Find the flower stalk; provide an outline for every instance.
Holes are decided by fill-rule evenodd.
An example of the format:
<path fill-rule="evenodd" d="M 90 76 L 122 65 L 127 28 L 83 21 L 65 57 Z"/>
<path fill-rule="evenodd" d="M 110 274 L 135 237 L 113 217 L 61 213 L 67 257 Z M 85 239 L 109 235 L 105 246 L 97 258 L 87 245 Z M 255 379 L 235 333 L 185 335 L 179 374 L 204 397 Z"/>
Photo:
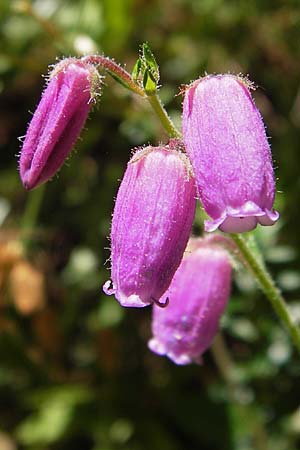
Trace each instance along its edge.
<path fill-rule="evenodd" d="M 274 281 L 269 273 L 253 252 L 242 235 L 238 234 L 230 234 L 231 237 L 237 246 L 249 270 L 252 274 L 260 287 L 270 302 L 272 306 L 289 333 L 293 341 L 295 346 L 300 353 L 300 330 L 296 323 L 293 320 L 285 300 L 281 294 Z"/>
<path fill-rule="evenodd" d="M 181 134 L 177 129 L 166 111 L 163 106 L 160 98 L 157 93 L 153 94 L 155 95 L 147 96 L 147 99 L 156 114 L 161 122 L 161 123 L 169 135 L 170 137 L 179 139 L 181 138 Z"/>
<path fill-rule="evenodd" d="M 115 79 L 128 89 L 142 97 L 146 97 L 146 94 L 143 88 L 139 86 L 139 84 L 134 81 L 129 73 L 116 62 L 110 58 L 103 55 L 89 55 L 82 58 L 81 59 L 82 62 L 97 65 L 106 71 Z"/>
<path fill-rule="evenodd" d="M 84 62 L 98 65 L 99 66 L 106 71 L 115 79 L 127 88 L 141 97 L 146 98 L 168 134 L 173 138 L 181 138 L 181 134 L 176 128 L 164 107 L 159 96 L 158 97 L 157 91 L 151 94 L 147 94 L 144 88 L 142 88 L 138 82 L 134 81 L 131 75 L 127 71 L 114 61 L 108 57 L 101 55 L 90 55 L 80 59 Z"/>

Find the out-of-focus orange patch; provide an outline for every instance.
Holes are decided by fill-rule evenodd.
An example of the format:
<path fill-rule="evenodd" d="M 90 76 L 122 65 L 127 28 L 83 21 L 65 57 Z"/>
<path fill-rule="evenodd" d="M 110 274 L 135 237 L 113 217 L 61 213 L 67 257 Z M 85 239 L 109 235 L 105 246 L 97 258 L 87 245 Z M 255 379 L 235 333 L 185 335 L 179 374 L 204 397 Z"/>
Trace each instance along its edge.
<path fill-rule="evenodd" d="M 28 315 L 43 308 L 45 305 L 45 283 L 43 274 L 35 268 L 28 262 L 25 260 L 20 260 L 14 265 L 9 274 L 9 287 L 12 298 L 16 308 L 21 314 Z"/>

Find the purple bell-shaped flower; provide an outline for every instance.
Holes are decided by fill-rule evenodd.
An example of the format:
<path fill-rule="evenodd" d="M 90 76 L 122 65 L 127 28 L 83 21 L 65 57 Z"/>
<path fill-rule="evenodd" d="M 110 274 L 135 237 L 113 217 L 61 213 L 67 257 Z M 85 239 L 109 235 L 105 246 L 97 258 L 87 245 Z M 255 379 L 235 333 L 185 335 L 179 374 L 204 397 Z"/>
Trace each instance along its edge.
<path fill-rule="evenodd" d="M 154 147 L 150 146 L 137 151 L 129 162 L 118 192 L 113 215 L 111 234 L 111 268 L 112 288 L 109 281 L 104 284 L 104 291 L 109 295 L 114 294 L 122 306 L 142 307 L 158 301 L 169 286 L 175 272 L 179 265 L 190 234 L 195 212 L 196 196 L 195 182 L 188 158 L 182 153 L 176 149 L 176 143 L 172 142 L 169 146 Z M 166 298 L 159 303 L 163 306 L 167 302 Z"/>
<path fill-rule="evenodd" d="M 225 232 L 241 232 L 253 230 L 258 223 L 265 225 L 271 225 L 278 219 L 279 215 L 273 208 L 275 185 L 271 153 L 262 118 L 254 103 L 245 80 L 239 77 L 231 75 L 206 76 L 194 82 L 186 89 L 183 107 L 183 140 L 194 171 L 200 200 L 205 210 L 212 219 L 205 222 L 205 231 L 213 231 L 218 228 Z"/>
<path fill-rule="evenodd" d="M 163 309 L 153 305 L 152 330 L 153 336 L 148 345 L 151 350 L 160 355 L 165 355 L 177 364 L 183 365 L 195 362 L 201 363 L 201 355 L 211 344 L 218 330 L 220 318 L 225 308 L 230 294 L 231 274 L 231 265 L 226 251 L 200 239 L 191 239 L 182 261 L 165 295 L 170 299 L 169 305 Z"/>
<path fill-rule="evenodd" d="M 51 178 L 60 168 L 72 149 L 84 125 L 91 107 L 92 101 L 99 78 L 96 68 L 92 65 L 70 57 L 58 63 L 50 74 L 48 83 L 37 108 L 28 127 L 21 151 L 19 163 L 20 176 L 25 189 L 32 189 Z"/>

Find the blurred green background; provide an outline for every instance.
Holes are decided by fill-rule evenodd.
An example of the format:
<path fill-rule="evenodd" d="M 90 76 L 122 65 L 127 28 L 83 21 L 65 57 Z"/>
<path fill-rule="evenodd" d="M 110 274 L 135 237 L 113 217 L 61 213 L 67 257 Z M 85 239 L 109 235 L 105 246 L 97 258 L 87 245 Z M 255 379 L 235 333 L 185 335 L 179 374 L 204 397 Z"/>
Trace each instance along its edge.
<path fill-rule="evenodd" d="M 101 286 L 109 277 L 109 243 L 108 238 L 114 198 L 132 148 L 147 143 L 166 142 L 166 136 L 148 106 L 106 77 L 102 96 L 69 160 L 54 180 L 29 194 L 22 187 L 17 172 L 18 137 L 23 135 L 40 96 L 49 65 L 64 56 L 103 52 L 131 69 L 137 57 L 140 43 L 148 41 L 161 67 L 161 95 L 173 119 L 180 125 L 181 100 L 179 86 L 207 73 L 227 72 L 248 74 L 258 87 L 254 95 L 265 121 L 271 142 L 278 181 L 277 205 L 282 217 L 275 227 L 258 229 L 255 233 L 270 268 L 289 303 L 296 321 L 300 316 L 299 228 L 300 160 L 300 2 L 296 0 L 73 0 L 37 0 L 32 2 L 1 0 L 0 5 L 0 226 L 0 450 L 199 450 L 295 450 L 300 448 L 300 360 L 265 298 L 245 271 L 236 272 L 230 303 L 222 321 L 223 339 L 218 341 L 214 353 L 206 352 L 203 366 L 177 367 L 165 358 L 151 354 L 146 345 L 150 332 L 151 310 L 122 309 L 114 299 L 103 296 Z M 202 232 L 199 220 L 194 231 Z"/>

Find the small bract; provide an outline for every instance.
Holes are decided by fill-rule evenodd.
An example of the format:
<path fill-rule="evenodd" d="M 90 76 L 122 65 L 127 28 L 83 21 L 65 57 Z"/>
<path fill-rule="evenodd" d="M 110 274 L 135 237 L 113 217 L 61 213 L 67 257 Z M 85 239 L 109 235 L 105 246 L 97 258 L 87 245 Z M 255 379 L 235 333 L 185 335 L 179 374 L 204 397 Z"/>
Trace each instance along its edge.
<path fill-rule="evenodd" d="M 29 125 L 21 151 L 19 165 L 21 179 L 25 189 L 32 189 L 51 178 L 60 168 L 69 154 L 84 125 L 91 107 L 96 85 L 99 79 L 98 72 L 92 65 L 70 57 L 58 63 L 50 74 L 48 83 L 36 110 Z"/>
<path fill-rule="evenodd" d="M 104 291 L 109 295 L 114 294 L 122 306 L 142 307 L 157 302 L 169 286 L 173 276 L 181 261 L 190 233 L 195 212 L 196 196 L 195 182 L 188 159 L 185 155 L 176 149 L 174 142 L 170 146 L 158 147 L 149 146 L 136 152 L 129 163 L 118 192 L 113 215 L 111 234 L 111 267 L 112 289 L 109 280 L 104 286 Z M 166 297 L 161 301 L 161 305 L 168 303 Z"/>
<path fill-rule="evenodd" d="M 169 305 L 163 309 L 153 306 L 152 327 L 153 338 L 148 343 L 149 348 L 154 352 L 160 355 L 167 355 L 175 364 L 183 365 L 195 362 L 200 363 L 202 354 L 211 344 L 218 330 L 219 320 L 226 306 L 229 297 L 231 278 L 231 265 L 226 251 L 206 243 L 205 240 L 191 239 L 182 261 L 166 293 L 170 300 Z"/>
<path fill-rule="evenodd" d="M 265 225 L 272 225 L 280 215 L 272 209 L 274 200 L 275 185 L 270 148 L 261 116 L 253 101 L 245 80 L 233 75 L 218 75 L 205 77 L 194 82 L 186 90 L 183 106 L 183 138 L 187 152 L 193 167 L 197 184 L 199 197 L 205 210 L 213 220 L 206 221 L 205 226 L 206 231 L 213 231 L 219 227 L 222 231 L 235 233 L 249 231 L 255 228 L 258 223 Z"/>

